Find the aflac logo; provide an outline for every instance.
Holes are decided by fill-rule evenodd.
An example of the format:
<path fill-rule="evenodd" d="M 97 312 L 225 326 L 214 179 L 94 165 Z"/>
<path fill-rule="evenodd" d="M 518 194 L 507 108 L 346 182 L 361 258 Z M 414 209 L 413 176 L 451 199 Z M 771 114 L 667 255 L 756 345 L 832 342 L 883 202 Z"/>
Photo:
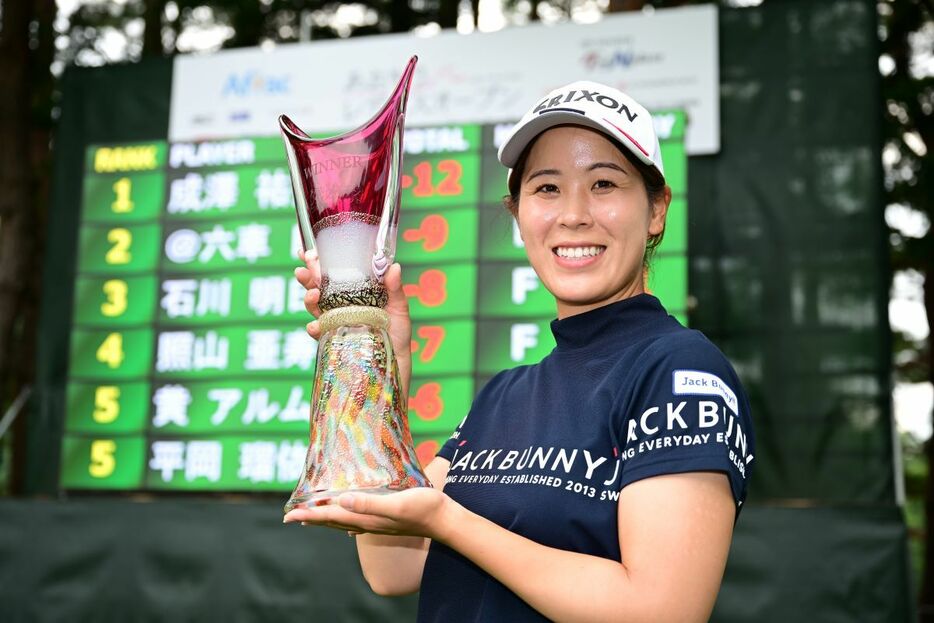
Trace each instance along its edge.
<path fill-rule="evenodd" d="M 285 75 L 276 76 L 263 74 L 256 70 L 252 69 L 229 74 L 223 83 L 221 97 L 247 97 L 257 95 L 286 95 L 289 91 L 289 76 Z"/>

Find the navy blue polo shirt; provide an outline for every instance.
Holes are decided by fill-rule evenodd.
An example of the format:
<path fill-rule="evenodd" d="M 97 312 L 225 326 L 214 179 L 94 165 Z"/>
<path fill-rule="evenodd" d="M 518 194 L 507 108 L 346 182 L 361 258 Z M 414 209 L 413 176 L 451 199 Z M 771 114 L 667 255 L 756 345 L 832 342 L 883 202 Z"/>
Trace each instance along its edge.
<path fill-rule="evenodd" d="M 478 394 L 466 418 L 437 454 L 451 462 L 443 491 L 464 507 L 540 544 L 620 561 L 616 510 L 621 489 L 635 481 L 656 475 L 697 471 L 718 471 L 727 474 L 738 511 L 743 503 L 754 454 L 754 440 L 747 399 L 733 368 L 719 350 L 700 332 L 683 328 L 652 295 L 643 294 L 551 323 L 557 347 L 538 364 L 499 372 Z M 461 555 L 439 543 L 432 544 L 424 567 L 418 621 L 542 621 L 546 620 L 503 585 Z"/>

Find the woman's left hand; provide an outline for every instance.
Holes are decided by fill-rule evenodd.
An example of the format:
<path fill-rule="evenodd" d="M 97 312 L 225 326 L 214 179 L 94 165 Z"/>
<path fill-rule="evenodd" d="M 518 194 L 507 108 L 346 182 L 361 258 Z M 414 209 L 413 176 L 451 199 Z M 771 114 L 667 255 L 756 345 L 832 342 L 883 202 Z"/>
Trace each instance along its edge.
<path fill-rule="evenodd" d="M 428 487 L 418 487 L 389 494 L 344 493 L 330 504 L 316 507 L 295 509 L 286 514 L 284 518 L 285 523 L 301 521 L 305 525 L 319 525 L 347 531 L 353 533 L 369 533 L 406 536 L 418 536 L 437 539 L 448 521 L 447 517 L 455 503 L 440 490 Z"/>

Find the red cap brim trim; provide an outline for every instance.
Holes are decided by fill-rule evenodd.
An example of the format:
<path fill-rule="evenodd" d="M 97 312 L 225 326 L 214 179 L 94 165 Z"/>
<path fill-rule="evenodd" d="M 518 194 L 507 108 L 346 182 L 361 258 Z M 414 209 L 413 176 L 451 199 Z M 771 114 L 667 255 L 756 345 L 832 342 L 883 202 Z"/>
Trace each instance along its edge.
<path fill-rule="evenodd" d="M 647 158 L 651 158 L 649 154 L 634 138 L 617 126 L 607 119 L 605 117 L 603 120 L 610 125 L 616 129 L 627 138 L 628 138 L 630 142 L 638 148 Z"/>

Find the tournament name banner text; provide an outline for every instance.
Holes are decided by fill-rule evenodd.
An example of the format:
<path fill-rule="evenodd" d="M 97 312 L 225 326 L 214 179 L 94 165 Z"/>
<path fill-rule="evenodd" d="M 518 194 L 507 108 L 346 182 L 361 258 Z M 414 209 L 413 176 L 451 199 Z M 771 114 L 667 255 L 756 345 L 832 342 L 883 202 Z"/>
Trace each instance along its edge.
<path fill-rule="evenodd" d="M 574 81 L 589 79 L 624 91 L 651 111 L 682 109 L 690 120 L 684 139 L 688 155 L 715 154 L 720 150 L 719 21 L 715 3 L 654 11 L 607 14 L 594 23 L 536 24 L 505 28 L 496 32 L 465 35 L 447 29 L 429 38 L 408 33 L 280 45 L 271 49 L 243 48 L 206 55 L 181 55 L 175 59 L 172 80 L 169 141 L 215 140 L 268 134 L 270 121 L 283 114 L 300 121 L 305 131 L 317 132 L 356 127 L 378 109 L 397 81 L 399 71 L 413 53 L 420 58 L 406 112 L 406 127 L 428 127 L 452 124 L 497 124 L 521 118 L 534 97 Z"/>

